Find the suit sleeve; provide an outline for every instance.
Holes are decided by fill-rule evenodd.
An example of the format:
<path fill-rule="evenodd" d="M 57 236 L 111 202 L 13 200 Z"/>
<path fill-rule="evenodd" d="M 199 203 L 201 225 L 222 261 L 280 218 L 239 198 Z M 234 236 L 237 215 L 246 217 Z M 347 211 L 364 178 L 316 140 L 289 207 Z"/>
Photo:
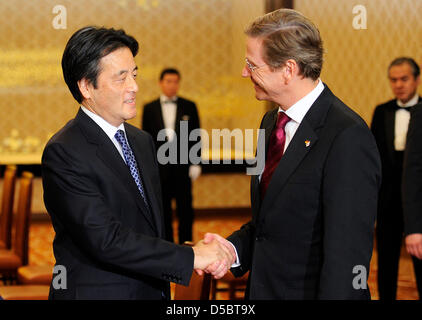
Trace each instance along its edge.
<path fill-rule="evenodd" d="M 402 191 L 404 222 L 404 231 L 406 235 L 414 233 L 422 233 L 422 104 L 414 107 L 411 114 L 411 119 L 409 125 L 404 159 Z"/>
<path fill-rule="evenodd" d="M 375 110 L 373 116 L 371 124 L 371 131 L 374 136 L 379 150 L 381 151 L 385 149 L 385 138 L 386 140 L 385 133 L 385 127 L 384 120 L 385 118 L 383 110 L 378 106 Z"/>
<path fill-rule="evenodd" d="M 370 263 L 373 247 L 373 234 L 377 208 L 377 202 L 381 176 L 381 165 L 377 148 L 374 139 L 366 125 L 358 124 L 346 129 L 337 136 L 329 152 L 324 171 L 322 190 L 323 248 L 323 258 L 318 299 L 362 299 L 369 298 L 369 293 L 366 289 Z"/>
<path fill-rule="evenodd" d="M 374 112 L 373 117 L 371 123 L 371 127 L 370 127 L 373 134 L 376 135 L 377 131 L 378 133 L 378 128 L 380 123 L 380 119 L 381 115 L 379 111 L 379 108 L 376 108 Z"/>
<path fill-rule="evenodd" d="M 152 135 L 152 128 L 150 127 L 152 123 L 151 122 L 151 114 L 149 105 L 145 105 L 143 109 L 142 122 L 142 129 Z"/>
<path fill-rule="evenodd" d="M 252 255 L 255 231 L 255 226 L 252 220 L 242 226 L 240 230 L 236 231 L 230 236 L 226 239 L 229 241 L 235 246 L 238 254 L 240 265 L 239 267 L 234 268 L 230 269 L 234 276 L 239 277 L 243 276 L 246 272 L 250 269 L 252 261 Z"/>
<path fill-rule="evenodd" d="M 192 102 L 191 107 L 190 113 L 192 118 L 189 122 L 189 132 L 200 129 L 200 121 L 198 111 L 195 103 Z M 199 136 L 197 141 L 189 141 L 189 151 L 195 145 L 199 143 L 201 143 L 201 136 Z M 200 148 L 197 154 L 197 155 L 200 159 L 201 156 L 201 152 L 202 148 Z"/>
<path fill-rule="evenodd" d="M 44 152 L 42 162 L 43 176 L 44 198 L 47 210 L 55 219 L 78 247 L 88 256 L 97 262 L 123 271 L 188 285 L 192 274 L 194 254 L 191 248 L 181 246 L 153 237 L 142 234 L 122 225 L 118 218 L 118 213 L 111 212 L 106 202 L 94 175 L 94 170 L 81 152 L 73 150 L 61 143 L 57 142 L 48 144 Z M 175 276 L 169 279 L 169 274 Z"/>
<path fill-rule="evenodd" d="M 195 129 L 199 129 L 200 127 L 200 123 L 198 111 L 195 103 L 193 103 L 192 106 L 192 117 L 193 115 L 192 128 Z"/>

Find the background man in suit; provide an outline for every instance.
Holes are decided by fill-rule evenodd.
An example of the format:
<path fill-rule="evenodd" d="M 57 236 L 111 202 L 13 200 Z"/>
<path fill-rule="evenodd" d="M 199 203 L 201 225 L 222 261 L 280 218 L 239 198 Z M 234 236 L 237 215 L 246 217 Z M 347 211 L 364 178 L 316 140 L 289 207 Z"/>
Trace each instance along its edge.
<path fill-rule="evenodd" d="M 67 268 L 67 290 L 55 289 L 53 283 L 50 290 L 50 299 L 166 299 L 170 298 L 169 281 L 189 285 L 193 267 L 201 269 L 219 260 L 232 260 L 226 248 L 220 245 L 200 245 L 193 248 L 174 244 L 163 240 L 163 227 L 160 188 L 154 145 L 150 135 L 124 122 L 136 116 L 137 68 L 134 58 L 138 50 L 138 42 L 122 30 L 87 27 L 76 32 L 67 43 L 62 60 L 64 78 L 73 96 L 81 105 L 76 117 L 51 138 L 44 150 L 42 161 L 44 200 L 56 233 L 53 246 L 57 264 Z"/>
<path fill-rule="evenodd" d="M 409 123 L 411 107 L 421 101 L 416 91 L 420 81 L 420 68 L 412 58 L 400 57 L 392 61 L 388 69 L 388 76 L 395 99 L 389 101 L 376 107 L 373 118 L 371 128 L 376 140 L 382 161 L 382 182 L 379 197 L 376 232 L 378 259 L 378 280 L 379 296 L 381 300 L 394 300 L 396 297 L 398 272 L 400 253 L 403 235 L 403 213 L 402 206 L 401 185 L 403 162 L 403 156 L 405 148 L 407 131 Z M 418 278 L 422 277 L 422 264 L 414 259 L 415 272 Z"/>
<path fill-rule="evenodd" d="M 421 273 L 422 259 L 422 170 L 422 104 L 418 104 L 412 108 L 406 145 L 403 169 L 403 182 L 402 186 L 403 194 L 403 204 L 404 226 L 405 242 L 407 250 L 412 257 L 415 271 L 417 285 L 419 293 L 419 299 L 422 300 L 422 273 Z"/>
<path fill-rule="evenodd" d="M 295 10 L 281 9 L 257 18 L 247 29 L 246 64 L 242 72 L 242 77 L 249 77 L 254 85 L 257 100 L 274 101 L 279 107 L 266 113 L 260 127 L 266 130 L 267 155 L 265 169 L 261 175 L 252 176 L 251 185 L 252 220 L 228 237 L 229 243 L 218 235 L 206 233 L 205 242 L 215 238 L 230 248 L 233 243 L 238 259 L 231 270 L 235 276 L 240 276 L 250 270 L 247 293 L 249 299 L 370 299 L 367 283 L 372 250 L 377 198 L 381 175 L 380 159 L 374 139 L 368 127 L 360 117 L 337 98 L 319 78 L 323 59 L 323 47 L 319 32 L 313 23 Z"/>
<path fill-rule="evenodd" d="M 196 179 L 201 173 L 201 167 L 197 164 L 192 164 L 189 159 L 186 164 L 178 160 L 186 151 L 190 151 L 192 146 L 199 142 L 189 141 L 188 146 L 188 150 L 182 151 L 182 145 L 187 142 L 182 140 L 183 136 L 188 137 L 193 130 L 200 128 L 198 112 L 195 103 L 182 97 L 177 96 L 180 84 L 180 74 L 178 70 L 171 68 L 163 70 L 160 75 L 160 79 L 159 83 L 162 93 L 159 98 L 145 105 L 143 115 L 142 128 L 151 134 L 155 142 L 157 151 L 166 143 L 176 143 L 177 163 L 173 163 L 163 164 L 158 158 L 161 182 L 165 225 L 166 239 L 170 241 L 174 241 L 172 225 L 172 211 L 171 202 L 174 197 L 176 201 L 176 210 L 179 222 L 178 229 L 178 237 L 181 244 L 187 241 L 192 241 L 192 230 L 194 215 L 192 204 L 192 181 Z M 161 130 L 166 130 L 167 140 L 159 141 L 158 135 Z M 187 127 L 186 135 L 182 135 L 183 128 L 181 122 L 182 120 Z"/>

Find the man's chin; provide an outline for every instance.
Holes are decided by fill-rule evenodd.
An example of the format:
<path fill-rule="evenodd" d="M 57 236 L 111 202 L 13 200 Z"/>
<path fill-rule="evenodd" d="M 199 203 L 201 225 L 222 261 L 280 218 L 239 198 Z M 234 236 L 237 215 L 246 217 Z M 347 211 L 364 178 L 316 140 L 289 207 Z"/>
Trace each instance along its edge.
<path fill-rule="evenodd" d="M 137 113 L 136 107 L 135 106 L 135 110 L 128 112 L 126 112 L 125 117 L 125 121 L 128 120 L 132 119 L 136 117 Z"/>
<path fill-rule="evenodd" d="M 265 93 L 260 90 L 255 90 L 255 96 L 257 100 L 261 101 L 266 100 L 267 96 Z"/>

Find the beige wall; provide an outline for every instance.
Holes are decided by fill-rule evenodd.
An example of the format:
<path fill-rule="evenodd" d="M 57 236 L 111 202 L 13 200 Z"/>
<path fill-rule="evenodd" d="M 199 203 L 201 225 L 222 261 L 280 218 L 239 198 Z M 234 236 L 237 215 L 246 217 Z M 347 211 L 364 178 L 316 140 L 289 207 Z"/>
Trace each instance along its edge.
<path fill-rule="evenodd" d="M 138 82 L 140 89 L 137 98 L 138 116 L 129 122 L 140 127 L 141 105 L 158 96 L 158 78 L 160 70 L 167 66 L 177 66 L 182 74 L 181 94 L 197 102 L 203 128 L 210 130 L 214 128 L 257 128 L 265 108 L 264 104 L 255 100 L 252 86 L 249 81 L 241 78 L 240 73 L 244 63 L 244 42 L 243 29 L 248 21 L 264 12 L 263 1 L 255 0 L 60 0 L 0 0 L 0 19 L 3 23 L 0 32 L 0 162 L 40 162 L 40 154 L 48 138 L 74 116 L 78 107 L 63 81 L 60 63 L 63 50 L 68 39 L 77 29 L 91 24 L 124 29 L 140 42 L 140 52 L 135 60 L 140 68 Z M 52 21 L 56 15 L 51 11 L 59 3 L 67 9 L 67 29 L 53 29 Z"/>
<path fill-rule="evenodd" d="M 375 106 L 380 103 L 393 98 L 387 78 L 387 67 L 394 58 L 400 56 L 412 56 L 420 65 L 422 61 L 422 0 L 295 0 L 295 9 L 307 16 L 318 26 L 325 44 L 325 60 L 322 74 L 322 78 L 336 95 L 361 115 L 366 121 L 370 123 Z M 367 29 L 355 30 L 352 24 L 354 17 L 359 15 L 352 12 L 355 5 L 362 5 L 366 8 L 367 16 Z M 418 92 L 422 93 L 421 87 Z"/>
<path fill-rule="evenodd" d="M 256 101 L 250 81 L 239 76 L 244 63 L 244 42 L 243 29 L 248 22 L 264 12 L 264 0 L 65 0 L 58 2 L 67 8 L 67 29 L 53 29 L 52 22 L 56 15 L 52 11 L 58 0 L 0 0 L 0 18 L 3 22 L 0 31 L 0 162 L 36 162 L 40 160 L 40 154 L 48 138 L 74 116 L 78 106 L 71 96 L 62 79 L 60 60 L 65 44 L 72 33 L 81 27 L 90 24 L 121 27 L 140 41 L 140 53 L 135 59 L 140 68 L 138 101 L 139 115 L 130 123 L 140 126 L 141 105 L 158 95 L 157 77 L 160 70 L 166 66 L 178 66 L 183 76 L 181 94 L 196 101 L 199 108 L 202 127 L 209 131 L 213 128 L 257 128 L 265 108 L 264 103 Z M 414 57 L 418 62 L 422 63 L 422 0 L 295 0 L 295 8 L 309 17 L 318 25 L 325 43 L 326 52 L 322 78 L 339 97 L 369 122 L 375 105 L 393 97 L 386 76 L 386 69 L 390 61 L 397 56 L 406 55 Z M 367 12 L 367 30 L 354 30 L 352 23 L 355 16 L 352 11 L 355 5 L 364 5 Z"/>

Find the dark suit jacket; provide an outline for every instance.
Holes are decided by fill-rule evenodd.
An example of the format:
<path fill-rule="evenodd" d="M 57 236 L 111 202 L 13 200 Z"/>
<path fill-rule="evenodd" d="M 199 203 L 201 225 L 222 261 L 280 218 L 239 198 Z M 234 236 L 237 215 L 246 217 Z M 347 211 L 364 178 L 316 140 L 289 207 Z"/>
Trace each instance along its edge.
<path fill-rule="evenodd" d="M 422 104 L 418 104 L 412 108 L 408 132 L 404 159 L 403 176 L 403 189 L 402 193 L 403 203 L 404 225 L 404 231 L 406 235 L 414 233 L 422 233 Z"/>
<path fill-rule="evenodd" d="M 399 107 L 394 99 L 377 106 L 374 113 L 371 125 L 371 130 L 374 135 L 380 154 L 382 165 L 382 183 L 379 196 L 379 205 L 378 210 L 381 214 L 388 215 L 388 212 L 392 209 L 391 205 L 392 201 L 400 201 L 400 199 L 397 195 L 397 189 L 400 189 L 400 186 L 395 186 L 394 184 L 396 180 L 397 172 L 395 160 L 394 138 L 395 130 L 395 115 Z M 422 101 L 419 96 L 419 102 Z"/>
<path fill-rule="evenodd" d="M 249 299 L 370 299 L 369 289 L 353 289 L 354 266 L 365 266 L 368 276 L 373 243 L 373 234 L 381 172 L 379 156 L 373 136 L 364 121 L 337 98 L 326 86 L 304 118 L 273 174 L 264 199 L 260 199 L 259 176 L 252 176 L 251 183 L 252 220 L 228 238 L 236 247 L 242 265 L 231 270 L 237 277 L 250 270 L 248 293 Z M 266 113 L 260 127 L 265 129 L 267 144 L 276 121 L 277 108 Z M 304 141 L 310 141 L 308 148 Z"/>
<path fill-rule="evenodd" d="M 177 137 L 177 149 L 178 165 L 173 166 L 169 165 L 164 166 L 160 166 L 160 172 L 165 176 L 167 172 L 165 171 L 174 169 L 183 170 L 188 174 L 188 165 L 191 163 L 189 158 L 188 164 L 180 165 L 180 156 L 186 156 L 186 153 L 181 154 L 181 143 L 186 143 L 186 141 L 181 141 L 181 137 L 185 136 L 189 137 L 192 131 L 200 128 L 200 121 L 195 103 L 182 97 L 178 97 L 177 102 L 176 120 L 175 125 L 175 130 Z M 158 141 L 157 138 L 159 131 L 165 128 L 162 113 L 160 100 L 158 99 L 144 105 L 142 124 L 142 129 L 151 134 L 155 142 L 157 151 L 166 141 Z M 180 120 L 188 121 L 188 128 L 187 132 L 181 132 Z M 189 150 L 200 141 L 200 137 L 195 141 L 189 141 L 187 144 Z M 200 157 L 200 152 L 198 154 Z"/>
<path fill-rule="evenodd" d="M 50 139 L 45 148 L 42 159 L 42 169 L 45 205 L 51 217 L 56 234 L 54 241 L 54 252 L 57 264 L 65 266 L 67 270 L 67 290 L 55 290 L 51 285 L 50 298 L 55 299 L 162 299 L 162 293 L 169 294 L 169 280 L 186 285 L 190 282 L 193 265 L 193 252 L 191 248 L 179 246 L 162 240 L 163 232 L 162 209 L 157 165 L 153 141 L 148 134 L 128 124 L 124 124 L 127 137 L 137 160 L 143 179 L 145 190 L 151 206 L 152 214 L 147 212 L 141 196 L 127 166 L 115 147 L 104 131 L 80 109 L 77 116 Z"/>

